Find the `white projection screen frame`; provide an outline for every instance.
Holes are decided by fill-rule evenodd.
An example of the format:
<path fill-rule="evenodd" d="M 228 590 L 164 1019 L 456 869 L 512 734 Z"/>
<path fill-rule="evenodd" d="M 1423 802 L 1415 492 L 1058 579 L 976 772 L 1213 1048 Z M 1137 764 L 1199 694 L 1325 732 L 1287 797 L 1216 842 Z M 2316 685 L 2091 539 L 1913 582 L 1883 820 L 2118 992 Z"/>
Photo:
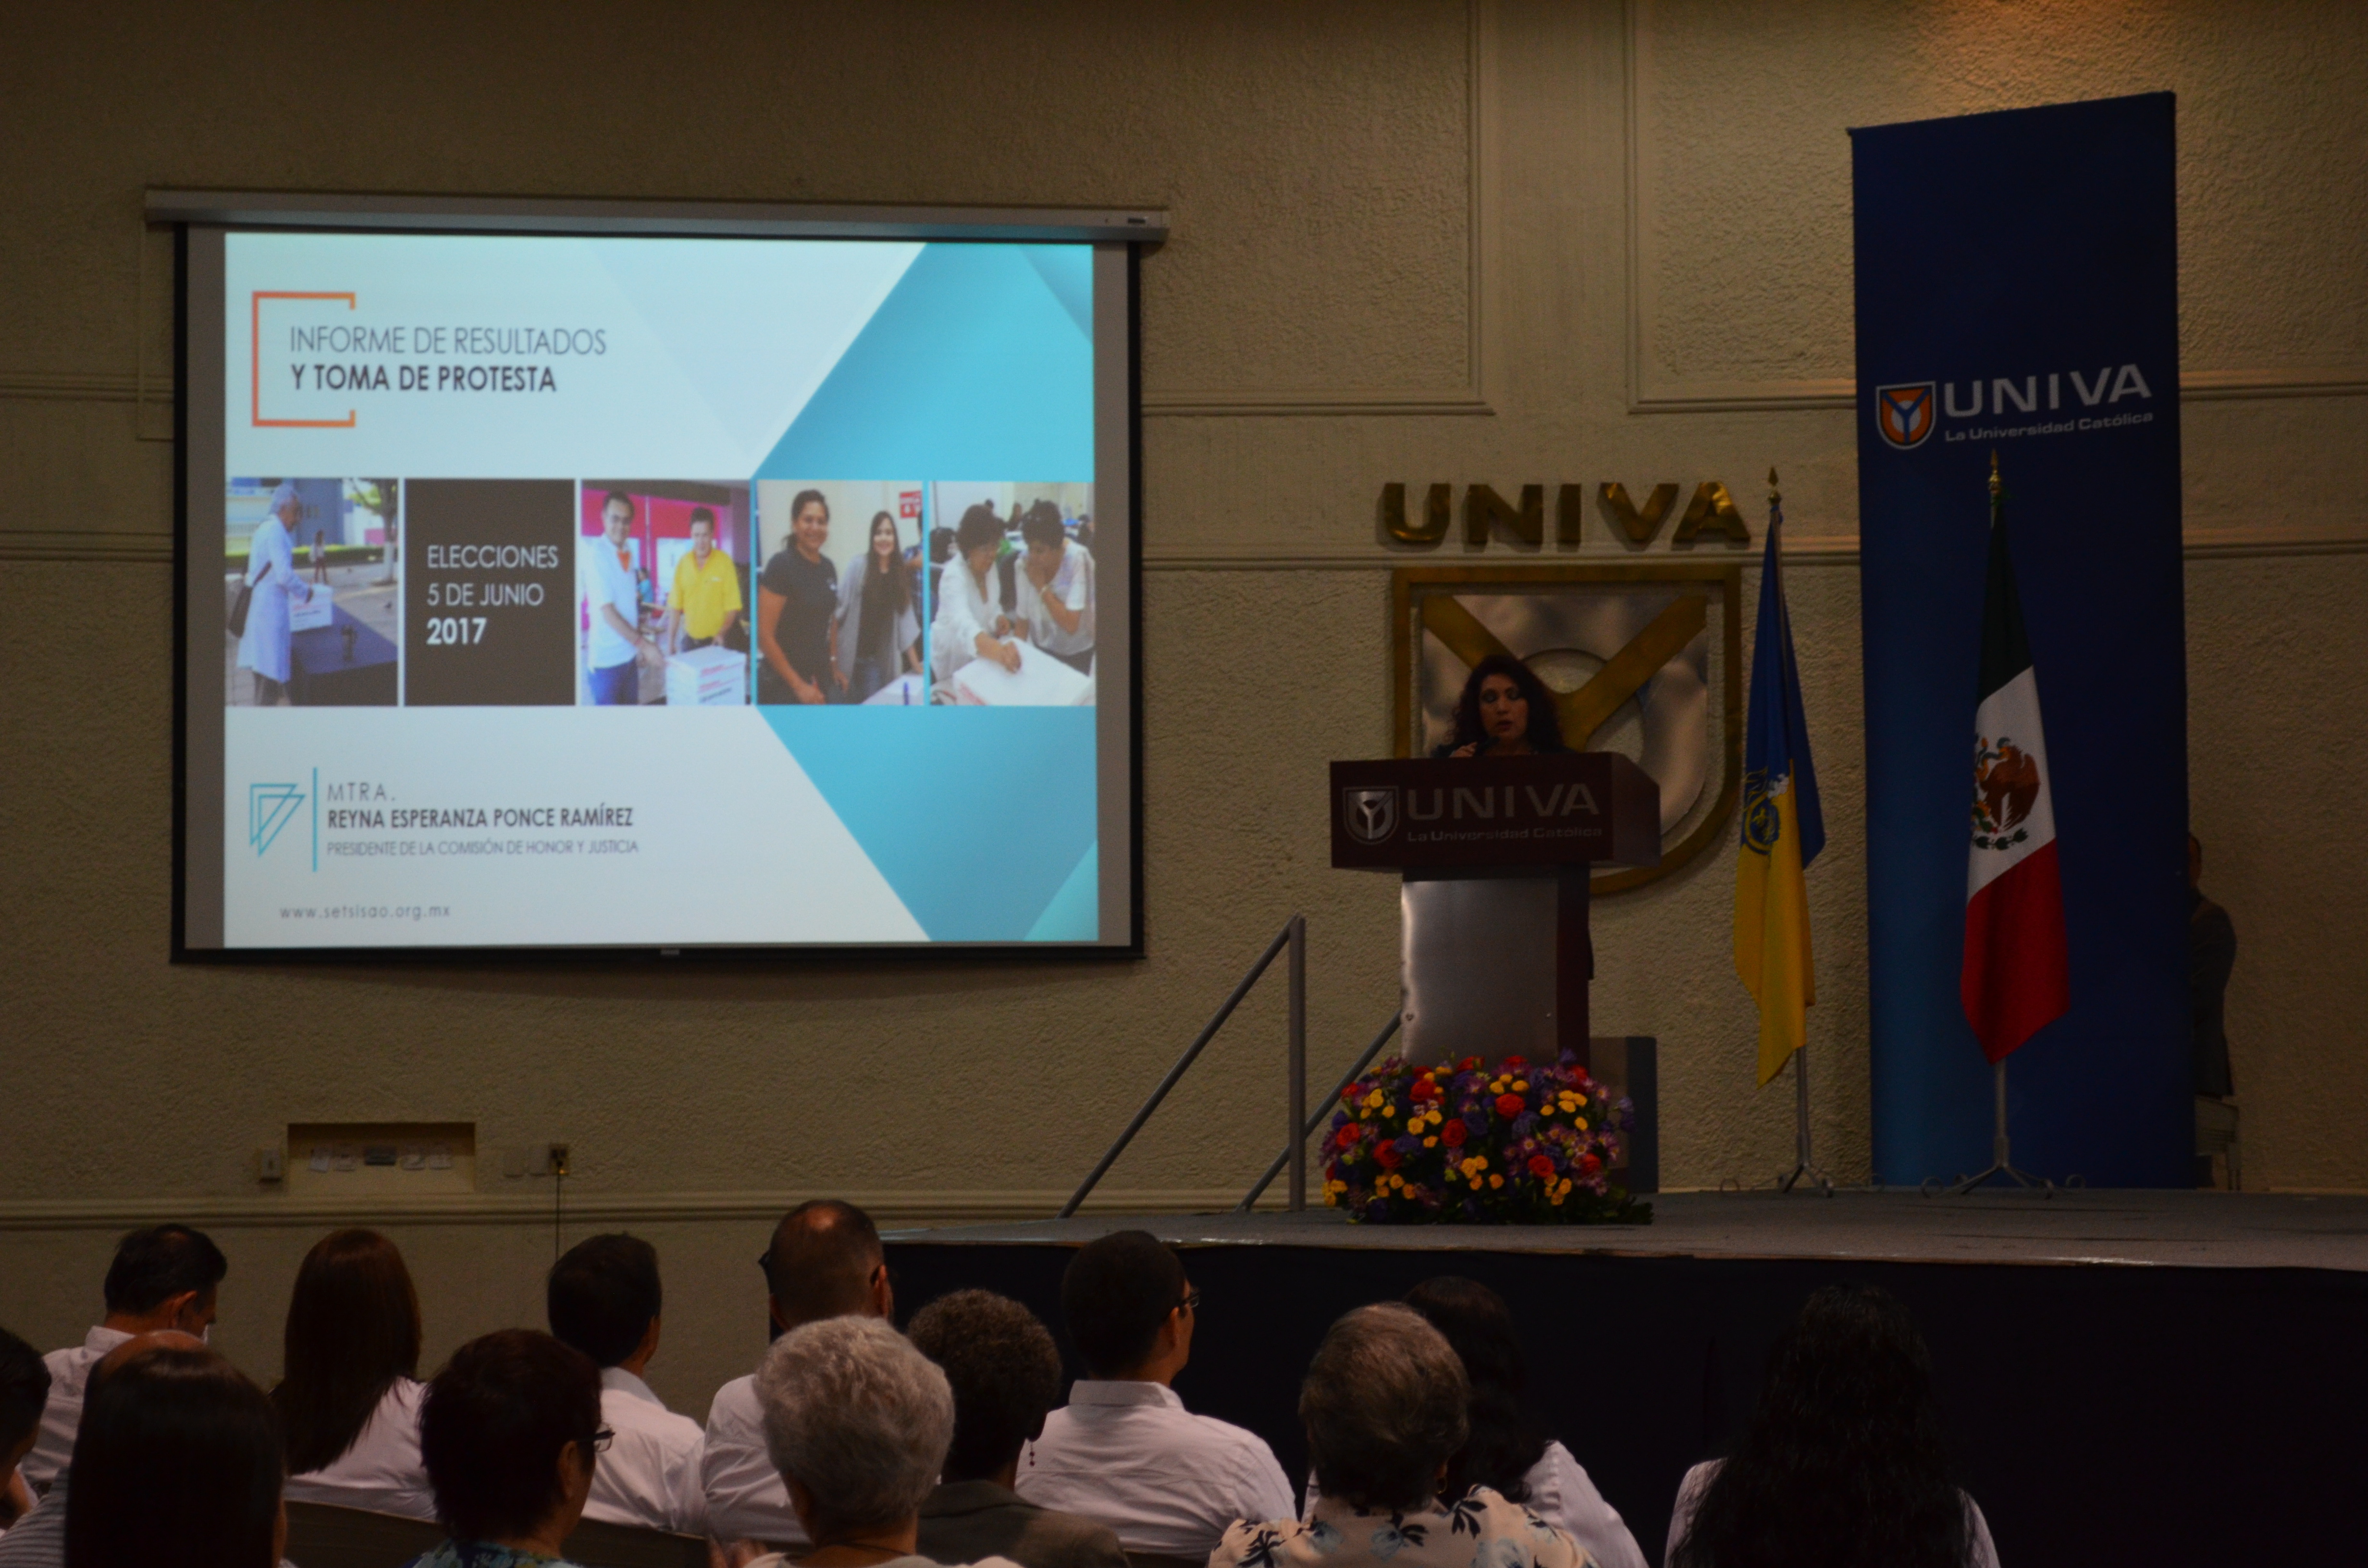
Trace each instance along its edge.
<path fill-rule="evenodd" d="M 1167 215 L 1154 210 L 852 208 L 154 191 L 148 222 L 177 228 L 175 960 L 250 961 L 905 954 L 1070 957 L 1141 955 L 1139 246 L 1165 239 Z M 354 426 L 357 405 L 434 430 L 440 372 L 460 446 L 564 403 L 550 358 L 604 331 L 617 377 L 639 365 L 622 341 L 678 329 L 724 361 L 738 348 L 647 275 L 683 256 L 699 278 L 757 290 L 783 267 L 796 287 L 760 297 L 826 300 L 865 343 L 934 267 L 894 325 L 960 320 L 940 297 L 967 276 L 1040 274 L 1049 304 L 1018 282 L 1011 296 L 1056 324 L 1063 307 L 1090 347 L 1089 392 L 1061 328 L 1064 430 L 1090 405 L 1090 474 L 1012 471 L 1076 464 L 948 457 L 940 463 L 806 460 L 793 437 L 834 387 L 826 416 L 867 406 L 837 379 L 860 357 L 849 342 L 780 325 L 804 381 L 737 369 L 765 408 L 734 403 L 732 374 L 637 380 L 701 410 L 696 460 L 652 461 L 629 430 L 615 460 L 579 459 L 531 480 L 508 476 L 515 451 L 454 463 L 318 460 L 297 474 L 243 472 L 234 426 Z M 931 538 L 983 500 L 1012 530 L 1000 569 L 1030 571 L 1019 516 L 1050 505 L 1071 540 L 1050 592 L 986 569 L 988 597 L 1075 597 L 1088 520 L 1092 622 L 1083 653 L 1060 653 L 1060 627 L 1014 650 L 1021 667 L 961 670 L 925 619 L 905 668 L 857 666 L 872 703 L 784 707 L 755 623 L 760 603 L 796 614 L 827 573 L 792 559 L 812 489 L 825 493 L 831 564 L 846 574 L 860 510 L 877 546 L 892 523 L 928 617 L 939 597 Z M 540 299 L 609 299 L 570 282 L 581 251 L 610 263 L 598 284 L 636 302 L 617 320 L 567 311 L 416 312 L 453 329 L 427 353 L 430 320 L 403 321 L 417 342 L 316 331 L 364 319 L 349 281 L 311 276 L 361 240 L 407 240 L 396 295 L 496 259 L 530 255 Z M 624 593 L 629 571 L 640 600 L 634 629 L 685 649 L 626 677 L 600 661 L 592 603 Z M 689 634 L 736 563 L 747 665 L 740 694 L 730 661 Z M 1041 340 L 1022 335 L 1008 362 L 1015 397 L 953 402 L 933 417 L 1019 417 Z M 728 466 L 729 442 L 778 405 L 793 424 L 758 465 Z M 435 758 L 492 756 L 510 747 L 501 784 L 439 785 Z M 622 771 L 572 790 L 543 778 L 588 745 Z M 228 632 L 241 587 L 257 577 L 290 587 L 285 609 L 248 587 L 245 637 Z M 267 309 L 285 342 L 330 346 L 307 368 L 267 343 Z M 671 700 L 631 715 L 559 710 L 575 704 L 652 704 L 651 681 Z M 463 615 L 428 615 L 424 595 L 482 593 Z M 629 512 L 612 583 L 595 541 Z M 552 668 L 548 627 L 566 624 L 569 673 Z M 472 892 L 513 903 L 470 924 Z M 937 397 L 968 384 L 954 351 Z M 665 915 L 668 879 L 700 890 Z M 991 430 L 954 451 L 996 451 Z M 501 638 L 533 653 L 484 656 Z M 579 385 L 589 361 L 555 361 Z M 1063 828 L 1030 840 L 1031 815 Z"/>

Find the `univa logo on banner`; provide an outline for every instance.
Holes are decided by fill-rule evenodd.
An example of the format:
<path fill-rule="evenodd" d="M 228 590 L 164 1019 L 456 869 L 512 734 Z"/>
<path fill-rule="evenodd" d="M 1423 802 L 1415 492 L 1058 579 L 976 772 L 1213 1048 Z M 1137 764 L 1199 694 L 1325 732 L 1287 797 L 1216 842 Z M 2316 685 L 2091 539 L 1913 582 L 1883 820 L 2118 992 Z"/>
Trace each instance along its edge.
<path fill-rule="evenodd" d="M 2079 408 L 2111 407 L 2127 398 L 2151 401 L 2155 394 L 2138 366 L 2100 367 L 2092 380 L 2080 369 L 2037 375 L 1972 380 L 1962 403 L 1954 381 L 1884 384 L 1875 389 L 1874 410 L 1878 433 L 1888 445 L 1902 451 L 1918 447 L 1947 421 L 2063 411 L 2066 380 Z M 2070 433 L 2151 421 L 2152 414 L 2134 411 L 2099 416 L 2083 415 L 2016 426 L 1942 429 L 1943 442 L 2016 436 Z"/>

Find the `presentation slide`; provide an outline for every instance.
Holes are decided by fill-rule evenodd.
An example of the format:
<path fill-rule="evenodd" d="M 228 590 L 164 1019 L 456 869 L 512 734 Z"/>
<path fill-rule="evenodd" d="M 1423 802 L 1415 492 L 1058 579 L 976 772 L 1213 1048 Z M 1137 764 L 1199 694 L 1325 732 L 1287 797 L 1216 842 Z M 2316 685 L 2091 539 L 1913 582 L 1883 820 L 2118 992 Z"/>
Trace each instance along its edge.
<path fill-rule="evenodd" d="M 1074 244 L 230 231 L 220 234 L 220 461 L 191 462 L 185 512 L 191 591 L 219 572 L 222 619 L 186 649 L 192 691 L 221 659 L 219 947 L 225 949 L 1126 943 L 1129 912 L 1109 909 L 1102 856 L 1128 854 L 1126 744 L 1099 721 L 1127 614 L 1099 615 L 1103 583 L 1123 586 L 1131 537 L 1104 520 L 1110 570 L 1097 572 L 1097 450 L 1129 435 L 1097 424 L 1096 247 Z M 209 911 L 189 910 L 190 946 L 210 946 Z M 213 738 L 193 723 L 193 770 Z"/>

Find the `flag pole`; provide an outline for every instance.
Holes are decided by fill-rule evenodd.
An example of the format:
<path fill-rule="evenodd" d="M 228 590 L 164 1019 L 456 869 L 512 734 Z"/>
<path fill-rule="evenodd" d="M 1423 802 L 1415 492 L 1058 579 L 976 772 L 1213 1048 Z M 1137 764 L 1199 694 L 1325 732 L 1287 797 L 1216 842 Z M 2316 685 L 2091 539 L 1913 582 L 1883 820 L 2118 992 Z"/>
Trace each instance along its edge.
<path fill-rule="evenodd" d="M 1952 1195 L 1964 1195 L 1994 1176 L 2004 1176 L 2021 1187 L 2039 1189 L 2044 1197 L 2052 1198 L 2056 1188 L 2051 1180 L 2022 1171 L 2011 1163 L 2007 1110 L 2007 1070 L 2004 1057 L 1994 1062 L 1994 1127 L 1992 1165 L 1977 1174 L 1964 1177 L 1946 1190 Z M 1993 449 L 1988 484 L 1992 529 L 1998 528 L 2002 506 L 2002 489 L 1998 455 Z"/>
<path fill-rule="evenodd" d="M 1790 1172 L 1777 1179 L 1778 1190 L 1791 1193 L 1804 1177 L 1822 1196 L 1832 1197 L 1835 1189 L 1830 1178 L 1814 1163 L 1807 1075 L 1806 1045 L 1805 1040 L 1791 1053 L 1796 1088 L 1796 1164 Z M 1781 499 L 1777 472 L 1771 466 L 1768 476 L 1770 530 L 1775 533 L 1782 526 Z M 1776 544 L 1781 561 L 1781 537 Z"/>

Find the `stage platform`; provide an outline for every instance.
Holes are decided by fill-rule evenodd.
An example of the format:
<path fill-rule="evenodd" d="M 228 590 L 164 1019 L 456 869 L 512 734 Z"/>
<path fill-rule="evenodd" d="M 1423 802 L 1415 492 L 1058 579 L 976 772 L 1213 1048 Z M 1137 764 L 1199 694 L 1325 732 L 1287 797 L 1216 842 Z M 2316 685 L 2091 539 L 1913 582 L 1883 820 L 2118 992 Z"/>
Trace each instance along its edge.
<path fill-rule="evenodd" d="M 2368 1198 L 2148 1191 L 1986 1192 L 1962 1199 L 1898 1192 L 1764 1193 L 1656 1196 L 1654 1224 L 1630 1227 L 1352 1226 L 1337 1212 L 1117 1216 L 900 1232 L 887 1236 L 901 1313 L 951 1290 L 979 1285 L 1024 1300 L 1058 1330 L 1060 1272 L 1074 1247 L 1117 1228 L 1144 1228 L 1184 1249 L 1190 1278 L 1204 1292 L 1192 1361 L 1176 1385 L 1190 1407 L 1258 1430 L 1294 1475 L 1305 1465 L 1294 1413 L 1298 1381 L 1326 1324 L 1354 1304 L 1398 1297 L 1420 1278 L 1448 1272 L 1483 1279 L 1505 1294 L 1525 1333 L 1537 1414 L 1574 1451 L 1657 1563 L 1678 1483 L 1690 1464 L 1718 1453 L 1750 1415 L 1769 1346 L 1809 1291 L 1832 1281 L 1878 1282 L 1907 1301 L 1931 1345 L 1941 1401 L 1963 1481 L 1985 1509 L 2006 1565 L 2244 1561 L 2271 1551 L 2347 1560 L 2358 1554 L 2359 1529 L 2341 1506 L 2368 1456 L 2360 1427 L 2368 1391 Z"/>

